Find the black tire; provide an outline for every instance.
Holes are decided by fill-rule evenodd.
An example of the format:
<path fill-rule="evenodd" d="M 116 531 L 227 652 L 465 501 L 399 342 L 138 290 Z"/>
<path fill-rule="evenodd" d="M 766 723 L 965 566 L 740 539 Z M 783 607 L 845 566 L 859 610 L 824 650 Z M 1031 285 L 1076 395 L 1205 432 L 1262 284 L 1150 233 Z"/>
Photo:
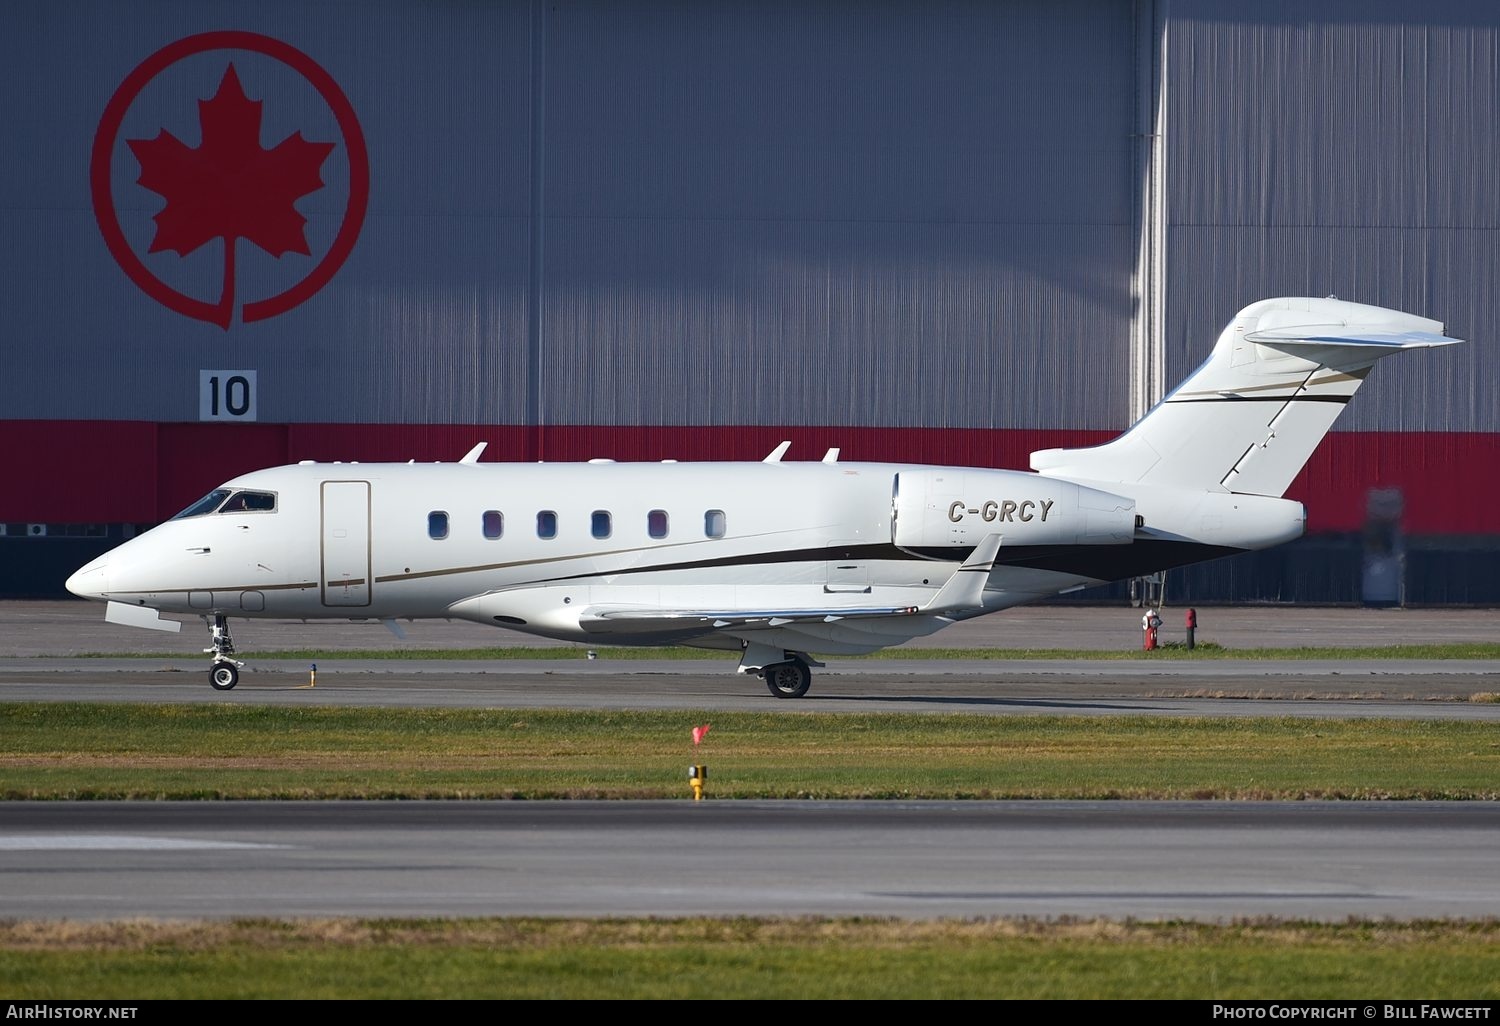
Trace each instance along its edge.
<path fill-rule="evenodd" d="M 799 659 L 766 667 L 763 677 L 771 694 L 777 698 L 786 699 L 802 698 L 807 692 L 811 682 L 811 672 L 809 667 Z"/>
<path fill-rule="evenodd" d="M 209 678 L 211 686 L 216 690 L 223 691 L 231 690 L 237 685 L 239 675 L 237 667 L 227 662 L 214 663 L 211 669 Z"/>

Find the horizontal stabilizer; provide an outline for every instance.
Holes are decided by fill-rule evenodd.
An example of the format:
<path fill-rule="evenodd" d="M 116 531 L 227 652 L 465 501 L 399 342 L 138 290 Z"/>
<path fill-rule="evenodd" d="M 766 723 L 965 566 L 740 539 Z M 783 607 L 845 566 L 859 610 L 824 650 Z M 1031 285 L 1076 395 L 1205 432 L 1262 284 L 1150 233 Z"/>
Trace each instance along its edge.
<path fill-rule="evenodd" d="M 1463 340 L 1437 333 L 1417 331 L 1398 333 L 1364 332 L 1341 332 L 1337 326 L 1314 327 L 1268 329 L 1247 333 L 1244 337 L 1251 342 L 1285 345 L 1321 345 L 1372 346 L 1396 349 L 1412 349 L 1429 348 L 1457 344 Z"/>

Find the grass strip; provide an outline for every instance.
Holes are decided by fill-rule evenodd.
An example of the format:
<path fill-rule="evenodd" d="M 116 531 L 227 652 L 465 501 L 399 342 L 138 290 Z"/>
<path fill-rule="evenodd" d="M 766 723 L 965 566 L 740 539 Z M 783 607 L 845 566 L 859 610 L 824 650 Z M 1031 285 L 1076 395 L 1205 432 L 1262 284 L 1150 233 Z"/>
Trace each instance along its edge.
<path fill-rule="evenodd" d="M 693 763 L 712 767 L 706 797 L 716 799 L 1449 799 L 1500 799 L 1500 739 L 1489 722 L 1371 718 L 1086 716 L 925 714 L 377 708 L 39 702 L 0 704 L 0 798 L 8 800 L 101 799 L 692 799 L 684 767 Z M 713 724 L 701 749 L 690 742 L 693 725 Z"/>
<path fill-rule="evenodd" d="M 438 999 L 1106 999 L 1284 1000 L 1345 999 L 1379 1009 L 1372 999 L 1492 1001 L 1500 996 L 1500 922 L 1386 923 L 1251 922 L 1223 924 L 1000 920 L 919 922 L 811 918 L 807 919 L 630 919 L 591 921 L 539 919 L 234 921 L 225 923 L 0 923 L 0 991 L 15 1000 Z"/>

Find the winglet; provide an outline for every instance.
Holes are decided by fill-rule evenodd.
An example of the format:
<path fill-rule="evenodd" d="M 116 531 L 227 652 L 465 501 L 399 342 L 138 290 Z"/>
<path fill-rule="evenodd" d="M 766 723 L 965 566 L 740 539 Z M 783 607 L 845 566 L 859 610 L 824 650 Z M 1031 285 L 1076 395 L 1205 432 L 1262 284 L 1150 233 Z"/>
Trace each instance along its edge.
<path fill-rule="evenodd" d="M 990 534 L 982 540 L 922 611 L 928 613 L 980 608 L 983 603 L 983 593 L 1003 539 L 1000 534 Z"/>
<path fill-rule="evenodd" d="M 788 450 L 791 444 L 790 440 L 785 440 L 780 443 L 772 452 L 761 461 L 765 463 L 779 463 L 784 455 Z"/>
<path fill-rule="evenodd" d="M 487 446 L 487 442 L 478 442 L 459 462 L 462 464 L 474 464 L 478 462 L 480 456 Z"/>

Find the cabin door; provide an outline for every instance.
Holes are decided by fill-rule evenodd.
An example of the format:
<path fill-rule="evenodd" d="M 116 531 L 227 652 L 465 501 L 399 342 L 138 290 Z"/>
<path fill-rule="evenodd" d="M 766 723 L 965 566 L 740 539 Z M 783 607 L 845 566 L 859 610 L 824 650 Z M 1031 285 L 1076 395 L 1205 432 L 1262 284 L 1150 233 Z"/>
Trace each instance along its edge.
<path fill-rule="evenodd" d="M 331 481 L 322 483 L 321 540 L 321 591 L 323 605 L 333 607 L 363 607 L 371 604 L 371 547 L 369 482 L 364 481 Z"/>

